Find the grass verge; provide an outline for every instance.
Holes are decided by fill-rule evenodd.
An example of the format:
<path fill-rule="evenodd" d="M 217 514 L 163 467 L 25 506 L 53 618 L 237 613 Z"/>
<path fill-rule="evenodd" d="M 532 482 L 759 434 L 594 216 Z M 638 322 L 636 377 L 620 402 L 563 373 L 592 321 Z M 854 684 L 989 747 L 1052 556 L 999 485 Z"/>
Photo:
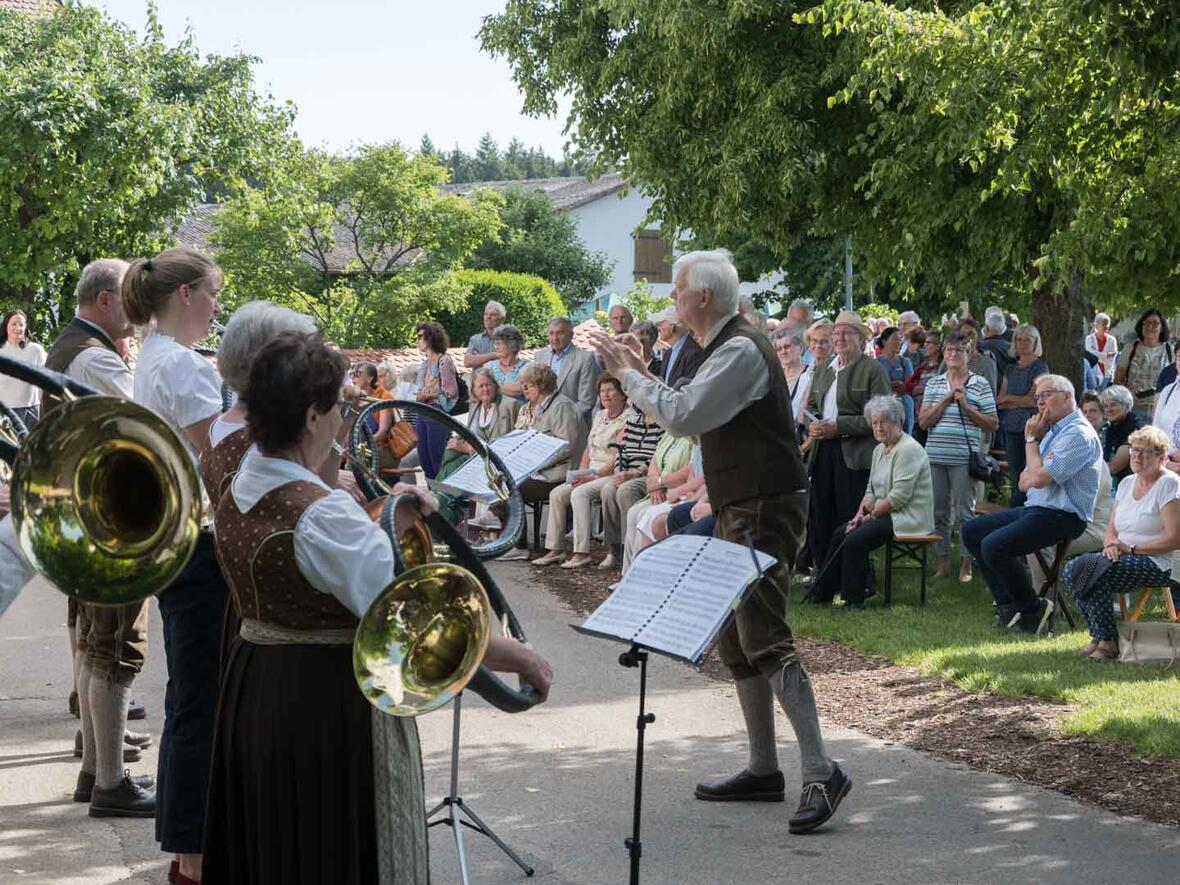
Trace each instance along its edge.
<path fill-rule="evenodd" d="M 1062 721 L 1062 730 L 1075 735 L 1129 743 L 1138 756 L 1180 758 L 1180 673 L 1151 666 L 1093 661 L 1079 657 L 1074 653 L 1089 640 L 1085 631 L 1061 632 L 1049 639 L 1010 634 L 993 626 L 990 595 L 979 579 L 966 586 L 953 579 L 930 580 L 927 607 L 918 607 L 918 579 L 912 573 L 894 571 L 893 607 L 885 609 L 879 592 L 862 612 L 845 612 L 840 607 L 794 606 L 791 616 L 792 629 L 800 635 L 839 642 L 950 681 L 968 690 L 1013 697 L 1030 696 L 1068 705 L 1072 708 Z M 878 584 L 883 580 L 883 570 L 878 563 Z M 1059 617 L 1058 628 L 1068 627 Z"/>

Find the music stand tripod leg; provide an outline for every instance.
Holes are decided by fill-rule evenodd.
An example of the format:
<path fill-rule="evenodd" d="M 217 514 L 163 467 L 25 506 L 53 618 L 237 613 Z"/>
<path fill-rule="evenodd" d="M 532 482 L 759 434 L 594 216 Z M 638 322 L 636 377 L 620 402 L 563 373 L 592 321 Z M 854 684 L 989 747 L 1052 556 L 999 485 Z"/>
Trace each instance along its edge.
<path fill-rule="evenodd" d="M 451 827 L 457 850 L 462 885 L 469 885 L 469 878 L 461 827 L 466 826 L 488 837 L 520 867 L 527 877 L 531 877 L 536 870 L 529 866 L 474 813 L 458 793 L 460 732 L 461 726 L 461 707 L 462 691 L 454 699 L 453 710 L 451 777 L 449 795 L 427 813 L 428 827 L 444 824 Z M 445 816 L 433 821 L 428 820 L 445 808 Z M 471 818 L 474 824 L 461 820 L 460 811 Z"/>
<path fill-rule="evenodd" d="M 619 663 L 626 668 L 640 667 L 639 713 L 637 719 L 637 739 L 635 784 L 633 816 L 633 835 L 624 840 L 630 856 L 630 885 L 639 885 L 640 860 L 642 855 L 642 848 L 640 839 L 645 728 L 655 720 L 655 715 L 645 711 L 646 691 L 646 681 L 648 653 L 637 645 L 632 645 L 629 651 L 620 654 Z"/>

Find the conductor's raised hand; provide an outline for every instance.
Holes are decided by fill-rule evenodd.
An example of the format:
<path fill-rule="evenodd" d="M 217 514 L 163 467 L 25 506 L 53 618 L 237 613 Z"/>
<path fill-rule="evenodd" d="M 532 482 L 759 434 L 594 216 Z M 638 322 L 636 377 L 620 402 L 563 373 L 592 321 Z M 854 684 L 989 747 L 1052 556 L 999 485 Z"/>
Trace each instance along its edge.
<path fill-rule="evenodd" d="M 638 339 L 628 333 L 614 338 L 602 332 L 591 332 L 590 343 L 598 354 L 604 368 L 609 372 L 617 376 L 629 368 L 643 373 L 647 368 L 642 358 L 642 346 L 638 345 L 638 353 L 633 347 L 638 344 Z"/>

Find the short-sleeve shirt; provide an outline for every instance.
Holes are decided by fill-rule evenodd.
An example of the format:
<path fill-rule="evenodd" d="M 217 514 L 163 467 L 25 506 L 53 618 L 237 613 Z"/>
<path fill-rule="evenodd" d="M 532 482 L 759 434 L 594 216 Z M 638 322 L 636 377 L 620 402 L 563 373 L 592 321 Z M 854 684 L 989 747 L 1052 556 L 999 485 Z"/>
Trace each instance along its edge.
<path fill-rule="evenodd" d="M 222 412 L 221 381 L 212 364 L 197 352 L 176 342 L 171 336 L 154 333 L 145 338 L 137 364 L 134 382 L 134 401 L 160 414 L 179 431 Z"/>
<path fill-rule="evenodd" d="M 930 463 L 948 466 L 963 466 L 968 463 L 970 451 L 981 451 L 981 430 L 969 416 L 962 414 L 957 403 L 952 402 L 946 408 L 935 426 L 928 430 L 926 448 Z M 968 405 L 980 413 L 991 416 L 996 414 L 995 399 L 987 379 L 980 375 L 971 373 L 965 386 Z M 927 383 L 922 405 L 933 405 L 946 397 L 950 389 L 948 375 L 944 373 L 930 378 Z"/>
<path fill-rule="evenodd" d="M 505 370 L 498 359 L 490 362 L 486 365 L 499 385 L 507 383 L 519 383 L 520 372 L 529 365 L 529 361 L 519 357 L 512 367 Z M 517 401 L 524 402 L 525 398 L 522 394 L 514 397 Z"/>
<path fill-rule="evenodd" d="M 1165 471 L 1137 502 L 1133 494 L 1137 481 L 1120 482 L 1116 493 L 1115 527 L 1121 540 L 1128 544 L 1141 544 L 1160 538 L 1165 532 L 1161 512 L 1165 505 L 1180 498 L 1180 476 L 1170 471 Z M 1161 570 L 1170 571 L 1172 567 L 1173 553 L 1149 555 Z"/>
<path fill-rule="evenodd" d="M 495 352 L 494 344 L 490 336 L 485 332 L 480 332 L 470 337 L 467 348 L 468 352 L 475 355 L 484 355 L 491 354 Z"/>
<path fill-rule="evenodd" d="M 1048 373 L 1048 365 L 1039 358 L 1023 368 L 1016 360 L 1009 363 L 1004 376 L 1007 383 L 1007 394 L 1026 397 L 1032 390 L 1035 379 Z M 1006 407 L 1002 414 L 1002 430 L 1014 433 L 1023 433 L 1026 424 L 1036 411 L 1036 409 L 1024 407 Z"/>
<path fill-rule="evenodd" d="M 1167 342 L 1154 346 L 1147 346 L 1141 342 L 1133 343 L 1120 353 L 1116 366 L 1127 370 L 1125 385 L 1136 397 L 1137 405 L 1152 401 L 1151 395 L 1139 396 L 1149 391 L 1155 391 L 1160 372 L 1171 360 L 1171 349 Z"/>
<path fill-rule="evenodd" d="M 1044 488 L 1033 488 L 1028 491 L 1025 506 L 1037 506 L 1071 512 L 1087 523 L 1092 519 L 1101 472 L 1101 445 L 1096 432 L 1079 410 L 1075 410 L 1052 426 L 1040 443 L 1039 449 L 1044 467 L 1054 480 Z"/>

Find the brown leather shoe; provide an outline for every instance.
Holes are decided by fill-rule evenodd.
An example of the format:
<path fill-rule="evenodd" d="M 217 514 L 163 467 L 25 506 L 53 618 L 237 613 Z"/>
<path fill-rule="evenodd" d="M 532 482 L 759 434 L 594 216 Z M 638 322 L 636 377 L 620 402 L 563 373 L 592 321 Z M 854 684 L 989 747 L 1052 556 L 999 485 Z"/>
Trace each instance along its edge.
<path fill-rule="evenodd" d="M 757 777 L 744 770 L 733 776 L 710 783 L 701 783 L 697 785 L 694 794 L 695 798 L 706 801 L 737 801 L 782 802 L 785 796 L 785 782 L 781 771 Z"/>

